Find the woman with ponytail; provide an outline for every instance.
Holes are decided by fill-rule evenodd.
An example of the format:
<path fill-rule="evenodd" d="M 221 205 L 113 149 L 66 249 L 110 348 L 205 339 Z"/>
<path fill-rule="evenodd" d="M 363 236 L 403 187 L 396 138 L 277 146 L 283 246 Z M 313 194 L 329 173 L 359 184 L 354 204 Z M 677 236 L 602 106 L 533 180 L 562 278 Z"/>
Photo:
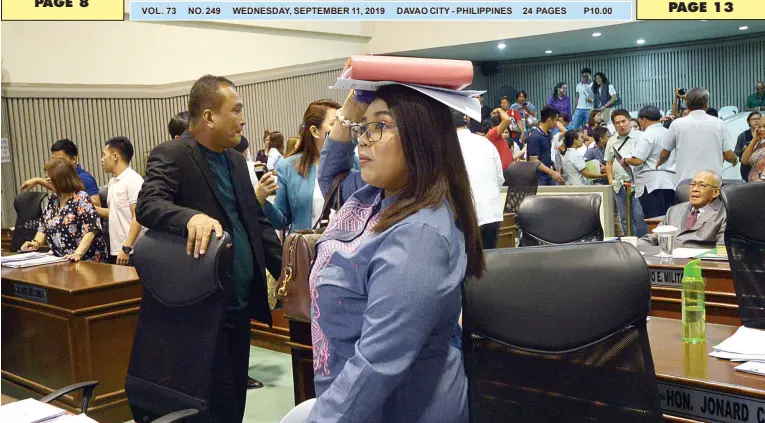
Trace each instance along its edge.
<path fill-rule="evenodd" d="M 337 102 L 325 99 L 311 102 L 304 113 L 299 140 L 295 149 L 289 156 L 278 161 L 275 168 L 278 187 L 273 204 L 266 200 L 269 194 L 262 183 L 256 189 L 257 198 L 264 207 L 265 213 L 272 226 L 279 230 L 286 226 L 293 230 L 311 229 L 320 216 L 324 200 L 323 192 L 319 187 L 317 176 L 317 168 L 320 152 L 326 136 L 336 121 L 336 111 L 341 107 Z"/>

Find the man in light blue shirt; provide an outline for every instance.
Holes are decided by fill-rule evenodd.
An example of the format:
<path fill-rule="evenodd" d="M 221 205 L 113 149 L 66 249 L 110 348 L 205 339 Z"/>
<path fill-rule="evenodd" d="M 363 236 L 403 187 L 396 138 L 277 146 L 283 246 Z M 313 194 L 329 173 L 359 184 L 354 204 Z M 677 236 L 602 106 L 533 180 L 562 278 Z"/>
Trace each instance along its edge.
<path fill-rule="evenodd" d="M 654 106 L 647 106 L 639 111 L 638 119 L 640 126 L 644 132 L 636 144 L 632 156 L 624 156 L 624 162 L 632 167 L 635 178 L 635 190 L 643 209 L 646 218 L 664 216 L 666 212 L 674 203 L 676 180 L 674 152 L 665 163 L 659 165 L 659 157 L 662 151 L 662 142 L 668 131 L 660 122 L 661 116 L 660 110 Z"/>

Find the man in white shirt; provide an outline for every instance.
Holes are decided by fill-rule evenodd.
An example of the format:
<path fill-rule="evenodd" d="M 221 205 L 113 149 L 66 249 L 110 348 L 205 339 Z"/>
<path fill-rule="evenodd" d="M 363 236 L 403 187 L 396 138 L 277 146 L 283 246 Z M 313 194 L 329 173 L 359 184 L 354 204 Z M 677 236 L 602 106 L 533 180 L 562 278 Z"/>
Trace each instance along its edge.
<path fill-rule="evenodd" d="M 623 232 L 627 234 L 627 222 L 630 222 L 632 236 L 643 237 L 648 231 L 642 207 L 636 196 L 634 190 L 631 191 L 631 216 L 627 217 L 627 195 L 625 183 L 632 183 L 631 168 L 627 165 L 623 166 L 620 160 L 626 156 L 632 156 L 637 142 L 641 137 L 643 133 L 632 128 L 629 112 L 623 108 L 612 111 L 612 122 L 615 126 L 616 134 L 610 138 L 607 144 L 604 156 L 606 163 L 606 172 L 608 179 L 614 190 L 616 203 Z"/>
<path fill-rule="evenodd" d="M 592 72 L 590 68 L 584 68 L 581 72 L 581 82 L 578 83 L 576 87 L 576 109 L 573 118 L 573 125 L 575 129 L 583 127 L 588 121 L 590 112 L 593 109 L 594 95 L 592 88 L 593 83 L 591 79 Z"/>
<path fill-rule="evenodd" d="M 662 143 L 663 150 L 656 166 L 661 166 L 669 157 L 671 152 L 676 150 L 678 177 L 676 183 L 692 179 L 698 172 L 707 170 L 719 175 L 723 174 L 723 161 L 727 161 L 734 166 L 739 162 L 734 152 L 735 142 L 726 129 L 722 120 L 706 113 L 710 96 L 708 91 L 704 88 L 694 88 L 686 93 L 686 101 L 690 113 L 686 116 L 673 121 L 665 138 Z"/>
<path fill-rule="evenodd" d="M 96 207 L 96 211 L 101 218 L 109 221 L 110 263 L 122 265 L 132 265 L 132 259 L 133 247 L 138 238 L 145 230 L 137 221 L 135 215 L 135 209 L 138 195 L 143 183 L 143 178 L 129 166 L 134 153 L 133 145 L 127 137 L 116 137 L 107 141 L 102 153 L 102 165 L 105 172 L 114 175 L 108 183 L 107 202 L 106 207 Z"/>
<path fill-rule="evenodd" d="M 661 115 L 660 110 L 654 106 L 647 106 L 639 111 L 638 119 L 640 126 L 643 130 L 643 134 L 637 142 L 632 155 L 623 156 L 624 162 L 632 167 L 634 175 L 635 190 L 643 209 L 646 218 L 664 216 L 667 210 L 674 204 L 675 188 L 677 184 L 675 170 L 675 156 L 673 152 L 665 163 L 657 165 L 662 149 L 661 143 L 668 130 L 660 123 Z"/>
<path fill-rule="evenodd" d="M 499 229 L 504 216 L 503 212 L 504 206 L 501 201 L 501 188 L 504 183 L 504 178 L 501 161 L 498 151 L 488 139 L 471 133 L 467 126 L 465 115 L 458 111 L 452 110 L 453 119 L 459 140 L 462 154 L 467 170 L 472 192 L 476 214 L 482 237 L 484 249 L 492 249 L 497 247 Z"/>

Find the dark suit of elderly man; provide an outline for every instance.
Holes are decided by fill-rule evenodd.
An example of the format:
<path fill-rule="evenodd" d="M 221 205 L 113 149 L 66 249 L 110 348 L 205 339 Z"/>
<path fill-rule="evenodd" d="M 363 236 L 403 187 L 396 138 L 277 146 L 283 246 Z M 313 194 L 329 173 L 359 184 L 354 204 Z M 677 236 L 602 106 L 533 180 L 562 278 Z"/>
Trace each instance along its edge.
<path fill-rule="evenodd" d="M 697 173 L 690 183 L 690 201 L 675 205 L 670 207 L 661 225 L 669 225 L 678 228 L 675 240 L 675 247 L 698 248 L 712 248 L 717 244 L 724 244 L 724 234 L 727 220 L 725 207 L 719 197 L 722 180 L 719 175 L 708 171 L 702 171 Z M 658 245 L 658 238 L 656 234 L 649 234 L 639 239 L 639 244 L 646 245 Z"/>

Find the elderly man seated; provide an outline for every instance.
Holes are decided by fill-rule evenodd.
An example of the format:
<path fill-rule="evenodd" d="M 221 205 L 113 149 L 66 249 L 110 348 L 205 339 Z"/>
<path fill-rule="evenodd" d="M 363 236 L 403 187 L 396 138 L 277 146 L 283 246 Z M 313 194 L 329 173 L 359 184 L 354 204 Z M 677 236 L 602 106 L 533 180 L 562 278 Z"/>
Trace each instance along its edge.
<path fill-rule="evenodd" d="M 720 198 L 721 177 L 713 172 L 707 171 L 702 171 L 697 173 L 690 183 L 690 201 L 675 205 L 669 208 L 661 225 L 669 225 L 678 228 L 675 239 L 675 247 L 698 248 L 712 248 L 717 244 L 724 244 L 724 234 L 726 226 L 726 210 Z M 658 237 L 654 234 L 647 234 L 639 240 L 639 245 L 658 245 Z"/>

